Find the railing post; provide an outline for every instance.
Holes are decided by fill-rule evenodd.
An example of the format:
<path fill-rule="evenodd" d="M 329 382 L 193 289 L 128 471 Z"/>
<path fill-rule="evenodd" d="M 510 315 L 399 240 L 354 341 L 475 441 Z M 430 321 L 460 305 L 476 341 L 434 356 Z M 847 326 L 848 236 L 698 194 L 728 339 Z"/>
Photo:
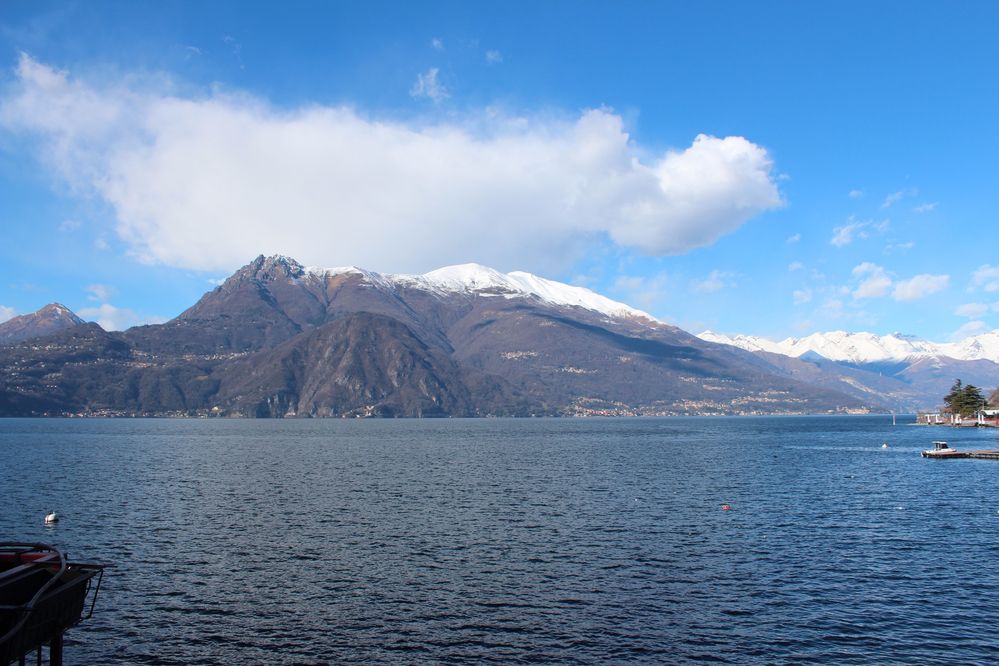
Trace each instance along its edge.
<path fill-rule="evenodd" d="M 50 643 L 50 651 L 49 660 L 50 666 L 63 666 L 63 636 L 61 632 L 54 634 Z"/>

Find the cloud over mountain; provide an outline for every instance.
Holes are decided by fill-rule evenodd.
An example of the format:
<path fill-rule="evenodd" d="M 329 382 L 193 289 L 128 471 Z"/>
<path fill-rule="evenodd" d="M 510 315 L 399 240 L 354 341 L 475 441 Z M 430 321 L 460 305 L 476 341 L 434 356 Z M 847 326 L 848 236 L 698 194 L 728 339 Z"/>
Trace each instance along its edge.
<path fill-rule="evenodd" d="M 608 238 L 616 244 L 654 255 L 676 254 L 710 244 L 756 215 L 783 205 L 767 150 L 742 137 L 697 136 L 689 147 L 651 157 L 629 137 L 619 116 L 607 110 L 587 110 L 572 118 L 553 118 L 548 113 L 522 118 L 485 109 L 441 121 L 376 119 L 348 106 L 309 106 L 284 110 L 247 95 L 215 91 L 203 96 L 177 93 L 178 86 L 154 77 L 124 77 L 113 84 L 82 81 L 24 55 L 0 105 L 0 127 L 36 142 L 43 161 L 77 192 L 96 194 L 114 210 L 119 237 L 143 261 L 202 270 L 224 270 L 263 249 L 299 256 L 311 263 L 334 265 L 349 263 L 411 271 L 472 259 L 500 266 L 537 267 L 568 261 L 587 243 Z"/>

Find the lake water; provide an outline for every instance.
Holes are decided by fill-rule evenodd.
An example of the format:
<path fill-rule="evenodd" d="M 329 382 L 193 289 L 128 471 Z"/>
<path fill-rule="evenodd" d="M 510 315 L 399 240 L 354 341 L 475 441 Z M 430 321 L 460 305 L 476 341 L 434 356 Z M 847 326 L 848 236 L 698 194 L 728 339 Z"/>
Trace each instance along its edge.
<path fill-rule="evenodd" d="M 999 514 L 999 461 L 924 461 L 918 452 L 940 437 L 959 448 L 995 448 L 995 431 L 893 426 L 883 417 L 445 420 L 0 420 L 0 539 L 54 542 L 76 559 L 110 562 L 94 617 L 67 634 L 68 664 L 287 664 L 457 662 L 542 662 L 915 663 L 994 662 L 999 660 Z M 56 528 L 41 525 L 48 508 L 63 515 Z"/>

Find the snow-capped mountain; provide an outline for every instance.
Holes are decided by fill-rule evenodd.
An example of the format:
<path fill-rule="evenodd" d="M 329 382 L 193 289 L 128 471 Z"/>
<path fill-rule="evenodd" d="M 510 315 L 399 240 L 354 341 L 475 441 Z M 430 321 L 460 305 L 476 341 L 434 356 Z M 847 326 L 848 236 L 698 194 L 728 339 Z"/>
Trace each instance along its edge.
<path fill-rule="evenodd" d="M 697 336 L 704 340 L 734 346 L 750 351 L 763 351 L 798 357 L 811 353 L 835 361 L 860 364 L 872 363 L 897 362 L 922 358 L 943 357 L 966 361 L 983 360 L 999 362 L 999 329 L 951 343 L 936 343 L 897 333 L 880 336 L 867 332 L 851 333 L 840 331 L 817 333 L 801 338 L 790 337 L 778 342 L 763 337 L 743 335 L 730 336 L 705 330 Z"/>
<path fill-rule="evenodd" d="M 354 267 L 323 268 L 309 267 L 303 269 L 306 274 L 323 277 L 341 274 L 357 274 L 370 284 L 386 289 L 394 289 L 400 287 L 421 289 L 441 295 L 464 293 L 511 298 L 518 297 L 532 297 L 547 304 L 582 308 L 616 318 L 637 318 L 660 324 L 652 315 L 601 295 L 587 288 L 569 285 L 521 271 L 506 273 L 475 263 L 446 266 L 421 275 L 395 274 L 383 274 Z"/>

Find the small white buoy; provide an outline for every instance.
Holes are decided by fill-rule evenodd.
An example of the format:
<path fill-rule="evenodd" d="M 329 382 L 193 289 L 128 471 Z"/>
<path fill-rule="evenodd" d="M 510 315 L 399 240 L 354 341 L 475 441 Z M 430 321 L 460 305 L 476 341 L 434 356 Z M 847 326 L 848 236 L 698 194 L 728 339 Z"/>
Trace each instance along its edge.
<path fill-rule="evenodd" d="M 59 519 L 58 515 L 54 511 L 50 511 L 45 515 L 44 520 L 44 524 L 52 524 L 57 523 Z"/>
<path fill-rule="evenodd" d="M 889 445 L 887 443 L 883 443 L 881 447 L 881 448 L 885 449 L 889 448 Z"/>

